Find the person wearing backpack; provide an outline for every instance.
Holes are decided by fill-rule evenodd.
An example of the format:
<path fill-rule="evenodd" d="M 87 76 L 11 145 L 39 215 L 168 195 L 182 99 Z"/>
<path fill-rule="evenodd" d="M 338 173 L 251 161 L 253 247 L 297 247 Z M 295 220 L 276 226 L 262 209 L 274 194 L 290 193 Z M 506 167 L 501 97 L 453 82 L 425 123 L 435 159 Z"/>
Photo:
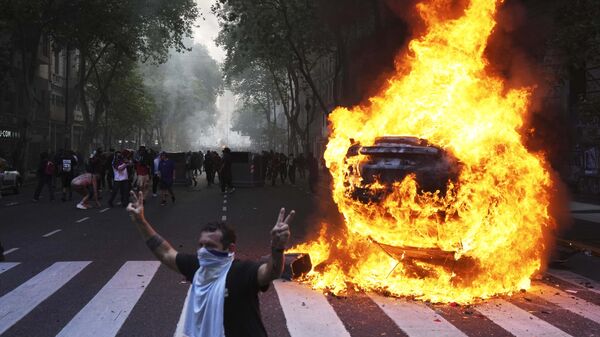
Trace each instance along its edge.
<path fill-rule="evenodd" d="M 37 173 L 38 177 L 38 183 L 33 197 L 33 201 L 35 202 L 39 201 L 39 197 L 44 185 L 47 185 L 48 187 L 50 197 L 50 201 L 54 201 L 54 189 L 52 183 L 53 176 L 56 174 L 56 165 L 49 157 L 48 153 L 45 152 L 40 154 L 40 163 L 38 167 Z"/>
<path fill-rule="evenodd" d="M 62 196 L 61 201 L 67 201 L 67 190 L 68 192 L 68 199 L 71 200 L 72 196 L 71 182 L 75 176 L 74 174 L 77 164 L 74 154 L 72 151 L 69 150 L 62 153 L 57 164 L 60 177 L 61 177 L 62 187 Z"/>

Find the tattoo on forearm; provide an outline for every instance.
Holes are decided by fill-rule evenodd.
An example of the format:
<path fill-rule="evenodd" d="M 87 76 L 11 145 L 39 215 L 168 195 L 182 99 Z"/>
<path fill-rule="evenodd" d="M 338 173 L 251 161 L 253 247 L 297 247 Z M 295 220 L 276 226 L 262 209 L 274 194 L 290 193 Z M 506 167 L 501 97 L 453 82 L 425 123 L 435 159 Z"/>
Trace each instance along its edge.
<path fill-rule="evenodd" d="M 146 241 L 146 244 L 150 250 L 154 251 L 159 247 L 160 247 L 165 240 L 159 235 L 157 234 L 155 234 Z"/>

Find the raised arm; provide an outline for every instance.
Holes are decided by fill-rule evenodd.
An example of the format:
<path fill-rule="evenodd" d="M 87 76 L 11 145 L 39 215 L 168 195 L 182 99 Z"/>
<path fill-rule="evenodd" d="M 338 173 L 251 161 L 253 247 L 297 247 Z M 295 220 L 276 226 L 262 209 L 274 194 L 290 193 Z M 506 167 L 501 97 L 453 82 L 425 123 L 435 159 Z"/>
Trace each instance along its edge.
<path fill-rule="evenodd" d="M 290 224 L 295 214 L 294 210 L 291 211 L 287 217 L 285 217 L 285 209 L 281 208 L 275 225 L 271 231 L 271 254 L 268 262 L 261 265 L 258 270 L 258 282 L 261 287 L 270 284 L 271 281 L 280 277 L 284 268 L 284 254 L 285 248 L 290 236 L 289 224 Z"/>
<path fill-rule="evenodd" d="M 165 240 L 157 233 L 146 219 L 144 215 L 143 194 L 141 190 L 136 197 L 135 192 L 131 192 L 132 203 L 127 206 L 127 210 L 129 213 L 132 220 L 136 225 L 143 239 L 148 247 L 158 259 L 160 261 L 174 271 L 180 272 L 176 264 L 176 257 L 178 252 Z"/>

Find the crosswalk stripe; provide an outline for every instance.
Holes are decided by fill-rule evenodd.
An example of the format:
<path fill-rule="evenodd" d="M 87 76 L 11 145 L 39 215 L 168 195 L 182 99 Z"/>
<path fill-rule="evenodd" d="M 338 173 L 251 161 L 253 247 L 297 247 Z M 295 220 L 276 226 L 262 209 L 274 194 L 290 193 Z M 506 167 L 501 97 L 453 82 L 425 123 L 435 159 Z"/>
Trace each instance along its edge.
<path fill-rule="evenodd" d="M 158 269 L 160 262 L 156 261 L 127 261 L 120 269 L 96 295 L 60 332 L 56 337 L 107 337 L 116 335 Z"/>
<path fill-rule="evenodd" d="M 0 274 L 4 273 L 5 272 L 18 265 L 20 264 L 16 262 L 0 262 Z"/>
<path fill-rule="evenodd" d="M 530 292 L 539 296 L 545 300 L 558 306 L 600 324 L 600 308 L 596 305 L 579 298 L 574 298 L 569 294 L 544 284 L 535 284 L 530 291 Z"/>
<path fill-rule="evenodd" d="M 546 272 L 550 275 L 566 282 L 576 285 L 576 286 L 585 288 L 586 290 L 600 294 L 600 283 L 580 275 L 574 273 L 569 271 L 555 269 L 551 269 Z"/>
<path fill-rule="evenodd" d="M 25 316 L 43 301 L 54 293 L 88 265 L 91 261 L 84 261 L 80 262 L 57 262 L 7 294 L 0 298 L 0 335 Z"/>
<path fill-rule="evenodd" d="M 184 332 L 184 327 L 187 308 L 189 298 L 191 290 L 191 285 L 188 289 L 186 297 L 184 301 L 182 311 L 173 337 L 185 337 Z"/>
<path fill-rule="evenodd" d="M 517 337 L 570 337 L 570 335 L 548 323 L 534 316 L 514 305 L 504 300 L 491 300 L 475 307 L 475 309 L 501 327 Z"/>
<path fill-rule="evenodd" d="M 312 337 L 316 336 L 339 337 L 350 337 L 349 333 L 346 329 L 333 308 L 322 293 L 312 290 L 308 286 L 294 282 L 288 282 L 277 280 L 273 282 L 286 319 L 288 330 L 291 337 Z"/>
<path fill-rule="evenodd" d="M 18 248 L 13 248 L 6 250 L 4 253 L 4 255 L 7 255 L 16 251 L 20 249 Z"/>
<path fill-rule="evenodd" d="M 433 310 L 423 303 L 414 301 L 410 302 L 404 299 L 396 299 L 373 294 L 369 294 L 370 298 L 381 308 L 384 313 L 392 319 L 397 326 L 409 336 L 428 337 L 446 336 L 449 337 L 465 337 L 468 336 L 439 315 Z"/>

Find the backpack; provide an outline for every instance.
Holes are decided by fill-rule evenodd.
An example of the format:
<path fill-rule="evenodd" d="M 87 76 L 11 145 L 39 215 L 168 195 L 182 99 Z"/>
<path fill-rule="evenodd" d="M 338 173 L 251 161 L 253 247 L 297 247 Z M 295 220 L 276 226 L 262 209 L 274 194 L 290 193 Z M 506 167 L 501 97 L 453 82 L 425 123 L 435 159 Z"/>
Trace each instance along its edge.
<path fill-rule="evenodd" d="M 48 160 L 45 167 L 44 172 L 46 175 L 50 175 L 51 176 L 55 174 L 55 165 L 52 161 Z"/>

